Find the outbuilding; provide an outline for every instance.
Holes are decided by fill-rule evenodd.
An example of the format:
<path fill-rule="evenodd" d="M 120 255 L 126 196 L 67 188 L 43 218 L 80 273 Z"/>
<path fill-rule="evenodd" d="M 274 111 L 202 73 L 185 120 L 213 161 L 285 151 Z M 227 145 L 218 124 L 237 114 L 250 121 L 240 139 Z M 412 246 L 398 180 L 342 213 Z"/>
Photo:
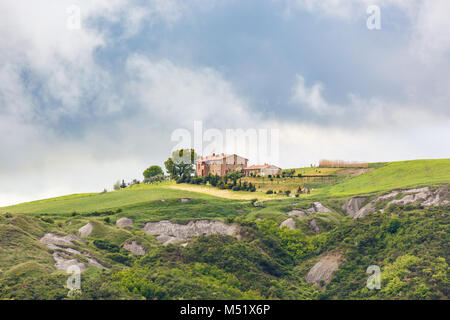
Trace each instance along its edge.
<path fill-rule="evenodd" d="M 261 176 L 276 175 L 281 174 L 281 168 L 277 167 L 278 166 L 267 164 L 263 164 L 265 165 L 254 165 L 243 169 L 246 176 L 256 175 L 257 176 Z"/>

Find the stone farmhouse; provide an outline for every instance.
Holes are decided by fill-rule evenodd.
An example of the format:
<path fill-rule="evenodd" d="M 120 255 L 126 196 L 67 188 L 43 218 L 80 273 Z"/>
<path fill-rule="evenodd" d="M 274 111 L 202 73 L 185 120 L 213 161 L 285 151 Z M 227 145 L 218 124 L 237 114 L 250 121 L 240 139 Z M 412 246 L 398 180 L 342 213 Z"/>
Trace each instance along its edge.
<path fill-rule="evenodd" d="M 281 174 L 282 169 L 278 167 L 273 165 L 267 164 L 263 164 L 265 165 L 256 165 L 248 167 L 243 169 L 246 176 L 249 176 L 253 174 L 257 176 L 261 176 L 276 175 Z"/>
<path fill-rule="evenodd" d="M 276 175 L 281 174 L 281 168 L 270 164 L 258 165 L 247 167 L 248 159 L 239 156 L 235 154 L 223 154 L 214 154 L 205 157 L 201 157 L 196 160 L 196 175 L 203 177 L 210 175 L 208 174 L 214 175 L 223 176 L 231 172 L 237 171 L 241 171 L 247 176 L 253 175 L 260 176 Z"/>
<path fill-rule="evenodd" d="M 239 156 L 235 154 L 225 154 L 213 154 L 209 156 L 205 157 L 201 157 L 196 160 L 196 175 L 204 177 L 210 175 L 208 174 L 223 176 L 231 172 L 237 171 L 241 171 L 247 167 L 248 159 Z"/>

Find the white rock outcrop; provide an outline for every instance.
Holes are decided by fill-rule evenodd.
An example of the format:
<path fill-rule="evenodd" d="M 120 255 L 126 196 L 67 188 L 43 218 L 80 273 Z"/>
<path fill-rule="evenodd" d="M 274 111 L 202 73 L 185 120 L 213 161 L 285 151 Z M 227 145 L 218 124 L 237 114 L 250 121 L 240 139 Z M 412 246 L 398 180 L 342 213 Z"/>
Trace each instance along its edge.
<path fill-rule="evenodd" d="M 79 255 L 84 257 L 90 265 L 99 268 L 107 268 L 104 266 L 87 252 L 81 252 L 75 249 L 66 246 L 71 246 L 75 245 L 74 241 L 77 241 L 81 243 L 85 243 L 82 239 L 76 236 L 71 234 L 63 236 L 52 233 L 46 233 L 40 240 L 40 242 L 46 245 L 50 249 L 54 250 L 52 255 L 55 262 L 54 267 L 58 270 L 67 270 L 67 268 L 74 265 L 79 267 L 81 271 L 85 270 L 89 266 L 84 263 L 78 261 L 74 256 Z"/>
<path fill-rule="evenodd" d="M 256 201 L 253 203 L 254 207 L 263 207 L 263 201 Z"/>
<path fill-rule="evenodd" d="M 125 218 L 118 219 L 116 222 L 116 226 L 119 227 L 130 227 L 134 225 L 134 220 L 129 218 L 123 217 Z"/>
<path fill-rule="evenodd" d="M 292 218 L 288 218 L 288 219 L 282 222 L 279 227 L 280 228 L 286 227 L 290 229 L 296 229 L 297 225 L 295 220 Z"/>
<path fill-rule="evenodd" d="M 320 233 L 320 229 L 317 223 L 316 218 L 315 220 L 314 218 L 310 220 L 309 225 L 312 230 L 316 233 Z"/>
<path fill-rule="evenodd" d="M 79 233 L 81 238 L 84 238 L 88 236 L 93 232 L 94 228 L 94 227 L 93 223 L 89 222 L 89 223 L 82 227 L 78 230 Z"/>
<path fill-rule="evenodd" d="M 145 247 L 144 247 L 135 240 L 131 241 L 128 241 L 124 243 L 123 248 L 131 252 L 132 254 L 137 255 L 144 255 L 146 254 L 146 250 Z"/>
<path fill-rule="evenodd" d="M 52 233 L 46 233 L 40 240 L 40 242 L 44 244 L 51 249 L 60 248 L 57 246 L 67 246 L 74 245 L 73 241 L 76 241 L 83 242 L 82 239 L 76 236 L 71 234 L 63 236 L 64 235 L 59 235 Z"/>
<path fill-rule="evenodd" d="M 186 225 L 173 223 L 166 220 L 156 222 L 150 222 L 146 223 L 142 230 L 147 234 L 152 235 L 157 235 L 156 240 L 165 245 L 172 243 L 189 240 L 193 237 L 203 235 L 217 234 L 235 236 L 239 237 L 239 227 L 236 225 L 229 225 L 219 221 L 199 220 L 195 221 L 191 221 Z"/>
<path fill-rule="evenodd" d="M 386 209 L 389 205 L 396 204 L 406 205 L 409 204 L 420 204 L 424 206 L 436 206 L 445 205 L 450 203 L 449 194 L 449 185 L 444 185 L 433 191 L 428 187 L 411 189 L 395 190 L 389 192 L 376 198 L 361 208 L 362 203 L 364 202 L 364 197 L 355 197 L 350 199 L 345 202 L 342 208 L 346 213 L 356 219 L 366 216 L 370 212 L 374 212 L 378 202 L 387 202 L 384 206 Z M 383 208 L 378 211 L 383 212 Z"/>
<path fill-rule="evenodd" d="M 78 260 L 64 257 L 61 253 L 56 252 L 52 255 L 55 262 L 54 267 L 58 270 L 60 270 L 67 271 L 69 267 L 77 266 L 81 271 L 83 271 L 87 268 L 86 264 L 79 262 Z"/>
<path fill-rule="evenodd" d="M 297 217 L 299 218 L 308 216 L 308 215 L 305 211 L 299 210 L 292 210 L 288 212 L 287 211 L 287 215 L 293 217 L 291 216 Z"/>
<path fill-rule="evenodd" d="M 348 215 L 354 217 L 358 215 L 362 207 L 362 205 L 367 199 L 367 197 L 355 197 L 350 199 L 349 199 L 343 204 L 342 208 Z"/>
<path fill-rule="evenodd" d="M 307 212 L 309 216 L 310 215 L 317 213 L 328 213 L 332 211 L 326 207 L 319 202 L 314 202 L 310 208 L 306 210 L 306 214 Z"/>
<path fill-rule="evenodd" d="M 287 215 L 292 217 L 292 216 L 300 218 L 309 216 L 313 215 L 317 213 L 327 213 L 332 212 L 329 208 L 325 207 L 322 203 L 318 202 L 311 203 L 311 207 L 305 210 L 301 210 L 295 209 L 288 212 L 287 211 Z"/>
<path fill-rule="evenodd" d="M 308 283 L 313 284 L 313 283 L 319 286 L 321 282 L 327 283 L 330 281 L 333 274 L 339 267 L 342 261 L 342 256 L 338 253 L 330 253 L 321 257 L 319 261 L 312 267 L 308 273 L 305 278 Z"/>
<path fill-rule="evenodd" d="M 422 201 L 422 205 L 427 206 L 437 206 L 450 204 L 450 185 L 443 185 L 436 190 L 431 197 L 427 198 L 423 203 Z"/>

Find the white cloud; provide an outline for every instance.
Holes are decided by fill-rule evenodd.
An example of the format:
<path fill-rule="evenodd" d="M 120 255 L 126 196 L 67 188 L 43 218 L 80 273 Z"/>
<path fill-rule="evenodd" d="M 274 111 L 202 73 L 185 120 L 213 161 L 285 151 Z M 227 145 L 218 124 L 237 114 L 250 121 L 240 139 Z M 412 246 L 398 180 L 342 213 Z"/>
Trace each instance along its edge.
<path fill-rule="evenodd" d="M 250 118 L 247 110 L 248 106 L 243 98 L 237 96 L 232 86 L 215 70 L 208 68 L 193 69 L 176 65 L 168 60 L 153 61 L 143 56 L 135 55 L 130 58 L 127 63 L 127 69 L 131 77 L 127 90 L 131 97 L 136 97 L 143 108 L 154 117 L 154 121 L 158 121 L 169 124 L 178 126 L 192 123 L 196 120 L 203 120 L 215 127 L 222 127 L 231 124 L 237 125 L 247 123 Z"/>
<path fill-rule="evenodd" d="M 418 54 L 429 63 L 434 64 L 441 62 L 443 59 L 447 60 L 450 53 L 450 1 L 446 0 L 434 0 L 432 1 L 423 1 L 414 16 L 415 20 L 412 37 L 411 51 Z"/>
<path fill-rule="evenodd" d="M 4 204 L 75 192 L 98 191 L 111 186 L 115 179 L 122 178 L 128 180 L 139 177 L 143 168 L 150 163 L 161 163 L 171 149 L 170 132 L 177 127 L 190 127 L 194 119 L 208 120 L 219 125 L 223 120 L 240 122 L 245 119 L 245 103 L 235 94 L 231 85 L 216 71 L 206 68 L 196 69 L 179 66 L 168 60 L 151 61 L 141 56 L 133 56 L 128 61 L 128 83 L 122 79 L 115 79 L 113 74 L 99 65 L 93 58 L 94 51 L 110 42 L 109 35 L 89 25 L 93 19 L 101 18 L 113 23 L 123 20 L 130 27 L 124 36 L 132 36 L 151 17 L 170 24 L 178 20 L 184 9 L 183 1 L 152 1 L 142 13 L 139 6 L 126 6 L 129 1 L 78 1 L 84 21 L 80 30 L 66 29 L 67 8 L 71 3 L 67 1 L 20 1 L 0 4 L 0 34 L 3 40 L 0 45 L 0 132 L 4 138 L 1 143 L 2 151 L 9 157 L 1 157 L 1 171 L 0 202 Z M 59 122 L 63 117 L 81 122 L 99 116 L 101 120 L 81 131 L 61 135 Z M 120 91 L 117 90 L 116 80 L 120 80 Z"/>
<path fill-rule="evenodd" d="M 114 135 L 121 130 L 134 131 L 133 125 L 113 121 L 109 124 L 97 124 L 75 138 L 80 133 L 75 132 L 61 136 L 58 128 L 61 117 L 77 121 L 89 119 L 100 115 L 104 117 L 121 112 L 125 102 L 114 87 L 113 75 L 97 64 L 93 57 L 95 51 L 108 44 L 110 35 L 93 25 L 98 18 L 109 23 L 124 22 L 136 27 L 127 34 L 132 35 L 146 19 L 145 14 L 164 22 L 173 23 L 180 15 L 181 1 L 167 1 L 155 0 L 146 3 L 148 11 L 138 14 L 138 1 L 114 0 L 80 0 L 76 2 L 81 11 L 82 25 L 80 30 L 67 29 L 68 7 L 74 3 L 68 0 L 42 0 L 36 1 L 18 0 L 0 2 L 0 34 L 2 38 L 0 45 L 0 127 L 2 156 L 0 166 L 2 200 L 8 203 L 27 200 L 50 194 L 88 190 L 95 191 L 105 186 L 105 177 L 113 172 L 119 177 L 127 178 L 140 176 L 136 171 L 141 169 L 145 162 L 162 160 L 146 152 L 142 153 L 148 156 L 147 161 L 122 153 L 131 148 L 138 155 L 137 148 L 130 140 L 139 141 L 141 147 L 145 141 L 127 135 L 127 131 Z M 89 183 L 82 185 L 84 175 L 89 178 Z M 137 134 L 149 134 L 143 127 Z M 107 164 L 115 161 L 114 170 Z"/>
<path fill-rule="evenodd" d="M 448 135 L 449 120 L 432 125 L 430 124 L 416 126 L 411 124 L 410 119 L 405 118 L 405 124 L 410 124 L 407 131 L 404 127 L 391 127 L 378 130 L 372 130 L 368 128 L 340 127 L 328 127 L 312 124 L 282 124 L 280 133 L 281 137 L 280 158 L 283 159 L 282 166 L 287 168 L 308 166 L 312 164 L 317 164 L 320 159 L 337 159 L 374 162 L 383 161 L 394 161 L 437 158 L 448 158 L 448 152 L 450 145 L 450 140 L 443 138 Z"/>
<path fill-rule="evenodd" d="M 113 91 L 107 91 L 111 86 L 111 76 L 94 61 L 93 55 L 96 50 L 106 45 L 110 40 L 110 35 L 91 25 L 100 18 L 112 23 L 122 21 L 126 28 L 125 36 L 130 36 L 137 32 L 144 21 L 155 20 L 172 23 L 180 17 L 184 7 L 183 1 L 177 0 L 153 0 L 147 3 L 144 10 L 138 1 L 116 0 L 79 0 L 76 4 L 80 9 L 82 24 L 79 30 L 67 29 L 67 22 L 71 15 L 66 10 L 74 3 L 69 0 L 42 0 L 36 1 L 18 0 L 0 2 L 0 33 L 2 40 L 0 47 L 0 66 L 3 73 L 7 67 L 11 78 L 20 78 L 25 70 L 42 83 L 38 92 L 40 97 L 49 102 L 47 106 L 51 111 L 46 114 L 52 118 L 46 121 L 54 121 L 61 116 L 84 114 L 85 110 L 82 101 L 95 99 L 100 101 L 96 104 L 101 108 L 98 112 L 116 112 L 120 110 L 123 103 Z M 12 85 L 6 81 L 0 84 L 0 96 L 7 95 L 6 88 Z M 42 116 L 42 110 L 28 110 Z M 11 75 L 12 69 L 17 75 Z"/>
<path fill-rule="evenodd" d="M 327 102 L 322 95 L 323 89 L 323 84 L 319 82 L 314 84 L 309 88 L 306 84 L 304 77 L 300 75 L 296 75 L 296 83 L 293 88 L 292 102 L 293 102 L 314 112 L 322 115 L 325 114 L 330 114 L 339 113 L 343 109 L 337 105 L 333 105 Z"/>
<path fill-rule="evenodd" d="M 324 96 L 324 86 L 321 82 L 316 83 L 309 87 L 308 86 L 303 76 L 297 74 L 294 86 L 293 84 L 291 102 L 302 110 L 311 112 L 323 119 L 332 118 L 332 122 L 327 122 L 330 127 L 346 127 L 351 126 L 354 128 L 366 127 L 377 128 L 394 128 L 399 127 L 408 128 L 411 123 L 417 123 L 417 127 L 425 126 L 435 124 L 448 123 L 449 117 L 442 112 L 432 112 L 419 103 L 414 104 L 407 102 L 391 101 L 378 97 L 363 98 L 356 94 L 352 93 L 347 93 L 347 103 L 333 103 L 328 101 Z"/>

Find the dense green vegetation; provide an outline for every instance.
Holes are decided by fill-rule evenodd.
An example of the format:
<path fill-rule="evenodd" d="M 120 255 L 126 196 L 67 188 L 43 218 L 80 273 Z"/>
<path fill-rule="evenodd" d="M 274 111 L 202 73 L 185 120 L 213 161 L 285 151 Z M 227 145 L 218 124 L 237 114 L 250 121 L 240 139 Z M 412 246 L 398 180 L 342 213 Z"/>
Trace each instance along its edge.
<path fill-rule="evenodd" d="M 110 270 L 89 269 L 83 273 L 82 293 L 74 298 L 193 299 L 352 299 L 356 298 L 411 299 L 448 299 L 449 278 L 448 271 L 448 247 L 450 231 L 448 207 L 423 209 L 393 206 L 383 215 L 370 215 L 367 219 L 355 220 L 346 218 L 328 232 L 309 237 L 299 230 L 280 229 L 273 219 L 259 220 L 238 217 L 233 221 L 241 225 L 244 238 L 238 241 L 235 237 L 213 235 L 200 237 L 186 248 L 173 245 L 163 247 L 149 240 L 149 253 L 141 258 L 130 255 L 109 241 L 96 239 L 90 244 L 104 260 L 113 257 L 111 263 L 114 267 Z M 1 274 L 0 292 L 4 298 L 59 299 L 67 297 L 67 290 L 63 288 L 67 277 L 63 272 L 56 271 L 49 273 L 45 266 L 51 264 L 43 258 L 48 254 L 42 249 L 42 258 L 35 257 L 27 262 L 17 264 Z M 303 278 L 319 254 L 338 249 L 346 258 L 330 283 L 323 290 L 306 283 Z M 379 265 L 382 271 L 382 289 L 370 291 L 365 287 L 367 267 L 373 264 Z"/>
<path fill-rule="evenodd" d="M 426 299 L 448 299 L 450 285 L 449 270 L 449 255 L 450 227 L 449 206 L 440 208 L 423 208 L 411 206 L 393 206 L 389 208 L 385 214 L 377 215 L 369 215 L 366 219 L 356 220 L 343 224 L 328 234 L 328 246 L 334 246 L 338 245 L 345 254 L 347 260 L 339 269 L 323 294 L 322 298 L 339 298 Z M 367 280 L 366 267 L 372 264 L 380 265 L 382 273 L 382 281 L 381 290 L 375 290 L 371 291 L 361 284 Z"/>
<path fill-rule="evenodd" d="M 342 212 L 342 203 L 354 194 L 370 193 L 374 195 L 398 187 L 449 183 L 449 160 L 436 160 L 432 169 L 428 160 L 414 162 L 375 164 L 373 170 L 297 198 L 270 198 L 259 205 L 250 200 L 218 198 L 206 193 L 172 189 L 175 184 L 171 182 L 134 185 L 119 191 L 99 194 L 82 194 L 38 201 L 0 209 L 0 299 L 352 299 L 449 299 L 450 206 L 425 207 L 415 204 L 403 205 L 395 204 L 356 220 Z M 165 220 L 183 224 L 196 219 L 218 220 L 239 226 L 239 238 L 223 235 L 196 236 L 186 247 L 176 244 L 162 246 L 153 235 L 146 235 L 141 229 L 147 222 Z M 65 286 L 68 275 L 55 269 L 53 251 L 38 240 L 45 234 L 78 234 L 78 229 L 90 222 L 94 229 L 90 235 L 65 247 L 81 253 L 71 257 L 87 264 L 87 257 L 96 259 L 105 269 L 91 266 L 82 273 L 81 290 L 68 296 L 69 291 Z M 323 281 L 318 285 L 306 282 L 305 276 L 320 259 L 331 252 L 337 252 L 343 257 L 339 267 L 333 274 L 329 283 Z M 365 286 L 369 275 L 366 271 L 371 264 L 381 268 L 381 290 L 370 290 Z M 317 200 L 332 211 L 300 217 L 287 216 L 293 210 L 308 210 Z M 122 246 L 129 241 L 136 241 L 145 248 L 146 254 L 142 256 L 132 254 Z M 120 228 L 116 226 L 116 221 L 124 217 L 134 219 L 134 226 Z M 298 227 L 293 230 L 278 226 L 288 218 L 292 218 Z M 312 218 L 321 231 L 315 232 L 311 227 Z M 381 209 L 385 203 L 379 203 L 376 209 Z"/>

